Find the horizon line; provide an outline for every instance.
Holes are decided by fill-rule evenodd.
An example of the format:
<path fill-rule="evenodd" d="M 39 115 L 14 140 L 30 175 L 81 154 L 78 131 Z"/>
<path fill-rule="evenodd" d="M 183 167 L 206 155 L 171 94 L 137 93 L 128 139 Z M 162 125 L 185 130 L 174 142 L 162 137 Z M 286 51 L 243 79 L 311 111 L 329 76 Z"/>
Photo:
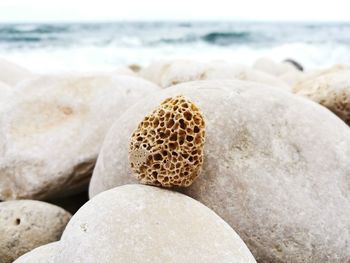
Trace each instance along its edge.
<path fill-rule="evenodd" d="M 143 19 L 138 20 L 132 19 L 108 19 L 104 20 L 96 19 L 98 20 L 90 19 L 92 20 L 83 19 L 81 20 L 33 20 L 3 21 L 0 20 L 0 24 L 75 24 L 83 24 L 96 23 L 100 24 L 115 23 L 202 23 L 206 23 L 210 22 L 214 23 L 227 22 L 239 22 L 262 23 L 350 23 L 350 20 L 277 20 L 249 19 L 153 19 L 155 20 Z"/>

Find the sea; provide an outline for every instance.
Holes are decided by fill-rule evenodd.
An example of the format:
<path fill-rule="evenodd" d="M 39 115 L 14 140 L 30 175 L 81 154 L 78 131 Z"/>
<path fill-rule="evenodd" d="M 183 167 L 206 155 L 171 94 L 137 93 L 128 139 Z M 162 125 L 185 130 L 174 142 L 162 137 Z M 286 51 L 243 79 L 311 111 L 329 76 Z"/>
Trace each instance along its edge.
<path fill-rule="evenodd" d="M 289 58 L 297 61 L 307 69 L 316 69 L 328 67 L 335 64 L 350 64 L 350 23 L 318 23 L 256 22 L 115 22 L 113 23 L 57 23 L 49 24 L 45 23 L 37 24 L 0 24 L 0 58 L 5 58 L 39 73 L 63 71 L 89 71 L 112 70 L 121 66 L 132 64 L 146 65 L 153 61 L 163 59 L 191 59 L 202 61 L 222 59 L 237 64 L 252 65 L 257 58 L 266 57 L 279 61 Z"/>

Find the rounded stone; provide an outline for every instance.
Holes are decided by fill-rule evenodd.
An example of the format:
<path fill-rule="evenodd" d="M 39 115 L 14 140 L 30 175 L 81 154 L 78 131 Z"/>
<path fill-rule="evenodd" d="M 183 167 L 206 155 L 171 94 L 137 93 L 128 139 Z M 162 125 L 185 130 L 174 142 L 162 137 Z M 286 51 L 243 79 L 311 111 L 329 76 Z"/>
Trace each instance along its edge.
<path fill-rule="evenodd" d="M 148 114 L 133 133 L 130 140 L 129 149 L 129 162 L 135 176 L 142 183 L 159 186 L 168 187 L 180 186 L 181 187 L 186 187 L 193 183 L 193 182 L 200 173 L 203 161 L 203 146 L 205 142 L 205 124 L 202 114 L 195 104 L 183 96 L 178 96 L 165 99 L 155 110 Z"/>
<path fill-rule="evenodd" d="M 350 128 L 325 108 L 309 100 L 275 88 L 241 81 L 203 81 L 182 84 L 161 91 L 139 102 L 122 115 L 109 131 L 102 147 L 90 185 L 90 196 L 119 185 L 135 182 L 128 164 L 128 141 L 133 130 L 146 114 L 167 97 L 181 95 L 185 96 L 196 104 L 203 114 L 206 125 L 206 141 L 204 147 L 204 160 L 201 174 L 191 186 L 185 189 L 185 193 L 207 205 L 233 227 L 246 243 L 258 262 L 347 262 L 350 258 L 350 220 L 350 177 Z"/>
<path fill-rule="evenodd" d="M 54 263 L 54 257 L 55 257 L 58 250 L 59 242 L 60 241 L 56 241 L 36 248 L 27 253 L 23 255 L 13 262 L 14 263 Z"/>
<path fill-rule="evenodd" d="M 27 200 L 0 202 L 0 263 L 11 263 L 20 256 L 30 251 L 35 248 L 51 242 L 59 240 L 63 231 L 71 216 L 68 212 L 56 206 L 44 202 Z"/>
<path fill-rule="evenodd" d="M 256 60 L 253 66 L 254 69 L 267 73 L 274 76 L 279 77 L 287 73 L 294 72 L 301 72 L 292 63 L 285 61 L 278 63 L 268 58 L 261 58 L 257 60 Z"/>
<path fill-rule="evenodd" d="M 24 82 L 16 88 L 17 94 L 11 97 L 6 108 L 0 115 L 1 128 L 0 135 L 0 200 L 21 199 L 41 199 L 73 194 L 87 188 L 88 183 L 99 151 L 106 133 L 114 121 L 131 105 L 141 98 L 159 89 L 156 85 L 143 79 L 129 76 L 117 76 L 100 74 L 74 75 L 57 75 L 43 76 Z"/>
<path fill-rule="evenodd" d="M 34 75 L 28 70 L 18 65 L 7 60 L 3 59 L 0 58 L 0 81 L 5 83 L 11 86 L 14 86 L 21 82 L 21 81 L 29 79 L 33 77 Z"/>
<path fill-rule="evenodd" d="M 326 107 L 330 110 L 350 126 L 350 69 L 346 68 L 334 68 L 327 71 L 321 72 L 312 76 L 308 77 L 305 81 L 300 81 L 293 87 L 293 91 L 297 94 L 308 98 Z"/>
<path fill-rule="evenodd" d="M 0 81 L 0 111 L 2 111 L 8 104 L 9 100 L 14 93 L 15 93 L 14 88 Z"/>
<path fill-rule="evenodd" d="M 231 227 L 212 211 L 200 203 L 180 193 L 144 185 L 126 185 L 103 192 L 86 203 L 72 218 L 65 230 L 60 241 L 60 246 L 54 262 L 58 263 L 65 262 L 76 263 L 80 262 L 93 263 L 128 262 L 176 263 L 180 262 L 185 263 L 195 262 L 208 263 L 216 262 L 225 263 L 251 263 L 256 262 L 244 243 Z"/>
<path fill-rule="evenodd" d="M 141 70 L 140 75 L 141 76 L 159 85 L 164 88 L 177 84 L 191 81 L 200 80 L 230 79 L 243 80 L 267 84 L 289 90 L 289 86 L 282 81 L 275 77 L 260 71 L 241 65 L 230 64 L 224 61 L 213 61 L 207 63 L 189 60 L 165 60 L 163 61 L 157 61 L 153 63 Z"/>

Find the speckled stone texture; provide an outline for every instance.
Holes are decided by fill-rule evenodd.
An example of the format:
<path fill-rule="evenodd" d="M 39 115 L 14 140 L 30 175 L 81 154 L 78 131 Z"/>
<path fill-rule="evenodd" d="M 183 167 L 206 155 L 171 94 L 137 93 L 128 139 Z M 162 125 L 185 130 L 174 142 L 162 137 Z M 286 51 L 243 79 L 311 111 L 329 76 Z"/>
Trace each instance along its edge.
<path fill-rule="evenodd" d="M 10 263 L 20 256 L 35 248 L 57 240 L 60 238 L 63 231 L 71 216 L 68 212 L 56 206 L 39 201 L 25 200 L 20 200 L 18 201 L 12 201 L 0 202 L 0 263 Z"/>
<path fill-rule="evenodd" d="M 54 258 L 58 250 L 59 242 L 57 241 L 39 247 L 34 249 L 20 257 L 12 263 L 54 263 Z"/>
<path fill-rule="evenodd" d="M 6 109 L 0 115 L 0 200 L 23 199 L 43 199 L 76 193 L 86 188 L 99 151 L 106 133 L 112 124 L 125 110 L 139 99 L 159 89 L 156 85 L 143 79 L 127 76 L 120 76 L 96 74 L 77 75 L 68 74 L 64 75 L 43 76 L 32 80 L 23 82 L 15 89 L 19 92 L 9 100 Z"/>
<path fill-rule="evenodd" d="M 136 182 L 132 175 L 127 159 L 128 153 L 128 141 L 132 132 L 145 115 L 167 97 L 179 95 L 184 95 L 196 104 L 203 114 L 206 124 L 206 142 L 204 146 L 204 161 L 201 176 L 184 192 L 207 205 L 233 227 L 246 243 L 259 262 L 348 262 L 350 258 L 350 209 L 350 131 L 347 125 L 325 108 L 307 99 L 276 89 L 257 84 L 239 81 L 205 81 L 183 84 L 169 88 L 139 102 L 128 110 L 113 126 L 106 137 L 90 185 L 90 196 L 119 185 Z"/>
<path fill-rule="evenodd" d="M 298 83 L 293 87 L 293 91 L 298 95 L 304 96 L 326 107 L 343 120 L 350 126 L 350 68 L 343 68 L 334 68 L 328 71 L 311 76 L 306 80 Z"/>
<path fill-rule="evenodd" d="M 255 263 L 254 258 L 244 243 L 231 227 L 212 211 L 200 203 L 180 193 L 144 185 L 125 185 L 102 193 L 89 201 L 74 215 L 65 230 L 60 241 L 60 245 L 54 262 L 87 263 L 131 262 L 136 263 L 180 263 L 211 263 L 215 262 L 226 263 Z"/>

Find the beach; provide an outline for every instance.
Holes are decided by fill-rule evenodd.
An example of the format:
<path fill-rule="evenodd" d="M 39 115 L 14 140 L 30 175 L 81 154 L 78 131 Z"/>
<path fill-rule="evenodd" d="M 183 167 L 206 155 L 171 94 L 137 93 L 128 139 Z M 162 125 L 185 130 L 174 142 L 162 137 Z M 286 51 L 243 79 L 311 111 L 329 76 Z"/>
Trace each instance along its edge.
<path fill-rule="evenodd" d="M 272 22 L 133 22 L 89 23 L 0 24 L 0 263 L 145 263 L 289 263 L 350 263 L 350 128 L 350 23 Z"/>
<path fill-rule="evenodd" d="M 8 59 L 37 72 L 76 71 L 110 70 L 116 67 L 135 63 L 142 65 L 146 65 L 155 60 L 180 58 L 193 59 L 201 61 L 224 59 L 233 63 L 251 65 L 257 58 L 266 57 L 279 61 L 289 58 L 297 60 L 308 69 L 316 69 L 328 67 L 335 64 L 348 63 L 350 59 L 350 23 L 331 22 L 327 23 L 280 22 L 118 22 L 116 23 L 80 23 L 32 24 L 0 24 L 0 57 Z"/>

